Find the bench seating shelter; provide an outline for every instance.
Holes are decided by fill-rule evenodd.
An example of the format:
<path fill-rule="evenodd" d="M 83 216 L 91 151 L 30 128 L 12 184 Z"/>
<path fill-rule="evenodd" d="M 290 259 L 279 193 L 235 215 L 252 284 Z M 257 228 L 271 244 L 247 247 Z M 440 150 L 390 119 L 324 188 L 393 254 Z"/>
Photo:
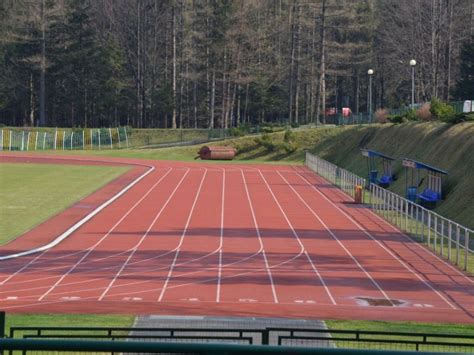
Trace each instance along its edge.
<path fill-rule="evenodd" d="M 376 151 L 367 149 L 360 149 L 363 156 L 367 157 L 368 175 L 368 179 L 369 183 L 373 183 L 385 188 L 389 187 L 393 180 L 392 165 L 395 158 L 386 155 Z M 380 178 L 378 178 L 377 161 L 381 159 L 382 168 L 382 172 Z"/>
<path fill-rule="evenodd" d="M 424 163 L 407 158 L 402 158 L 402 164 L 406 170 L 406 183 L 407 199 L 417 203 L 417 201 L 428 206 L 434 206 L 438 201 L 442 200 L 442 178 L 448 174 L 446 171 L 437 168 Z M 426 185 L 420 194 L 418 190 L 421 186 L 426 177 Z M 424 175 L 425 176 L 420 179 L 420 175 Z"/>

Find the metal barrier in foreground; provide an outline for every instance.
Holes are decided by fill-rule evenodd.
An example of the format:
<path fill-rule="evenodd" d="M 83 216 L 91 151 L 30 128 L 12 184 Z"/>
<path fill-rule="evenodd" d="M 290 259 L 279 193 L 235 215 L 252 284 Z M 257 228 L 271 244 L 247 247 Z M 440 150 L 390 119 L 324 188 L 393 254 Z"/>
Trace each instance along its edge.
<path fill-rule="evenodd" d="M 352 349 L 422 351 L 469 353 L 474 352 L 474 334 L 444 334 L 372 331 L 300 328 L 262 328 L 258 329 L 188 328 L 158 328 L 86 327 L 11 327 L 9 335 L 11 339 L 17 338 L 41 340 L 75 340 L 113 341 L 177 343 L 255 345 L 295 347 Z"/>
<path fill-rule="evenodd" d="M 102 353 L 100 354 L 111 354 L 118 353 L 125 354 L 148 353 L 146 354 L 161 353 L 200 354 L 315 354 L 332 354 L 351 355 L 374 354 L 397 355 L 406 355 L 415 354 L 415 352 L 399 351 L 363 350 L 328 348 L 297 347 L 256 345 L 217 344 L 175 343 L 141 342 L 135 341 L 98 341 L 76 340 L 42 340 L 20 339 L 0 339 L 0 353 L 10 352 L 15 353 L 20 350 L 24 354 L 29 354 L 33 352 L 36 354 L 49 354 L 53 352 L 57 354 L 65 353 L 63 354 L 82 352 L 86 354 Z M 441 354 L 438 352 L 428 352 L 425 354 Z"/>

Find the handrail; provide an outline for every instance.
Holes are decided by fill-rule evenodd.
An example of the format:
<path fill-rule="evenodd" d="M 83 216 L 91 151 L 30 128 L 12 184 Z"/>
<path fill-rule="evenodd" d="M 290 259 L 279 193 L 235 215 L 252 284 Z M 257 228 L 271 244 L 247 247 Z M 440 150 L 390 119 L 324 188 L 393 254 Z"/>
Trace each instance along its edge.
<path fill-rule="evenodd" d="M 339 354 L 343 355 L 348 354 L 352 355 L 373 354 L 400 355 L 416 354 L 416 352 L 387 350 L 383 351 L 379 350 L 323 348 L 299 347 L 260 345 L 220 344 L 179 343 L 140 342 L 136 341 L 100 341 L 78 340 L 69 341 L 63 340 L 43 340 L 21 339 L 0 339 L 0 350 L 7 351 L 11 350 L 30 351 L 71 351 L 94 352 L 120 352 L 124 353 L 131 352 L 157 353 L 162 352 L 171 352 L 209 354 L 225 353 L 226 354 L 250 354 L 254 353 L 261 354 L 331 354 L 335 355 Z M 438 352 L 427 352 L 423 354 L 442 354 Z"/>

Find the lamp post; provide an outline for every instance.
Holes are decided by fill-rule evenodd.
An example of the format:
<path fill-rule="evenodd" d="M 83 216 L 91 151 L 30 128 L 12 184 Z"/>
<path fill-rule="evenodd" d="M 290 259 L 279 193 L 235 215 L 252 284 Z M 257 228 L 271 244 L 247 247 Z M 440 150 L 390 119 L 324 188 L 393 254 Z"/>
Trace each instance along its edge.
<path fill-rule="evenodd" d="M 412 80 L 412 84 L 411 101 L 411 108 L 414 108 L 415 100 L 415 71 L 416 61 L 415 59 L 411 59 L 409 63 L 411 67 Z"/>
<path fill-rule="evenodd" d="M 374 74 L 374 70 L 373 69 L 369 69 L 367 73 L 368 73 L 369 77 L 369 101 L 368 108 L 370 121 L 372 122 L 372 75 Z"/>

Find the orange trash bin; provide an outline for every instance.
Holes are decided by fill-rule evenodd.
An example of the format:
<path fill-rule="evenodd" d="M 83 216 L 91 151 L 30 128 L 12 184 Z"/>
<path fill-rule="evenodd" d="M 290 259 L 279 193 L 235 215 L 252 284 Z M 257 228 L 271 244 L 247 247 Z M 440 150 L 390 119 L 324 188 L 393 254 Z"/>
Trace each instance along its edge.
<path fill-rule="evenodd" d="M 355 188 L 355 194 L 354 201 L 356 204 L 360 204 L 363 203 L 363 187 L 360 185 L 356 185 Z"/>

